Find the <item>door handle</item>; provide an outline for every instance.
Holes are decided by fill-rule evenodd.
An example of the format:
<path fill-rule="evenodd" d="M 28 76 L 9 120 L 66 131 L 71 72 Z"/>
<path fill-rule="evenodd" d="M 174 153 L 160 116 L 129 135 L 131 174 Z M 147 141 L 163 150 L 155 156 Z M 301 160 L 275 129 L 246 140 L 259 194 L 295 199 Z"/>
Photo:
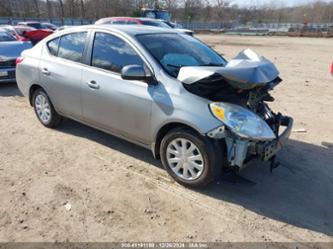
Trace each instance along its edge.
<path fill-rule="evenodd" d="M 98 82 L 92 81 L 91 81 L 87 83 L 88 86 L 93 89 L 98 89 L 101 87 L 96 83 Z"/>
<path fill-rule="evenodd" d="M 43 68 L 42 71 L 43 74 L 49 76 L 51 74 L 48 70 L 47 68 Z"/>

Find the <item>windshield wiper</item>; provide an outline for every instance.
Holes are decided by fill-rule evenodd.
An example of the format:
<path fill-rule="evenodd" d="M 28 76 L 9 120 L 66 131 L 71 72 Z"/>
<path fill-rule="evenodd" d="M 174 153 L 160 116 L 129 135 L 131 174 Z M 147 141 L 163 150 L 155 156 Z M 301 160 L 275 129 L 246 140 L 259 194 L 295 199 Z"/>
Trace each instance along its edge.
<path fill-rule="evenodd" d="M 167 66 L 176 68 L 181 69 L 179 68 L 183 67 L 183 65 L 179 65 L 167 64 Z"/>
<path fill-rule="evenodd" d="M 207 64 L 199 65 L 201 66 L 224 66 L 225 64 L 211 63 Z"/>

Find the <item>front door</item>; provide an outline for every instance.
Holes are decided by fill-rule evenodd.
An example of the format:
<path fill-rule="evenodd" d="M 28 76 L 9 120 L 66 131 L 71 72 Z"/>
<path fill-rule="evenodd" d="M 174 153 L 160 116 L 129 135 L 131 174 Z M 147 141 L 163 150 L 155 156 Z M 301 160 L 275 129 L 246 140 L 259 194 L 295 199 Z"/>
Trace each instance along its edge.
<path fill-rule="evenodd" d="M 151 117 L 152 99 L 149 93 L 154 86 L 148 85 L 146 82 L 122 80 L 120 73 L 122 68 L 127 65 L 144 65 L 143 61 L 133 48 L 133 47 L 120 37 L 107 33 L 97 31 L 94 35 L 93 49 L 92 47 L 90 67 L 84 68 L 82 77 L 83 81 L 82 86 L 82 99 L 83 115 L 87 122 L 106 130 L 113 132 L 144 144 L 148 144 Z"/>

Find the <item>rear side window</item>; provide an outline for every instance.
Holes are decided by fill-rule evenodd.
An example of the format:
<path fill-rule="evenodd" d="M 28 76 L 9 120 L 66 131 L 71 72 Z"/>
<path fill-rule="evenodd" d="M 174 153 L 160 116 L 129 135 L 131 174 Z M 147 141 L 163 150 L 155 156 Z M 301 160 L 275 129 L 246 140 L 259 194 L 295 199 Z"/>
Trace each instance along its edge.
<path fill-rule="evenodd" d="M 81 62 L 82 60 L 87 36 L 87 32 L 81 32 L 79 33 L 74 33 L 62 36 L 60 40 L 58 52 L 58 57 L 59 57 L 73 61 L 77 62 Z"/>
<path fill-rule="evenodd" d="M 51 40 L 51 41 L 47 43 L 47 46 L 49 50 L 50 54 L 54 55 L 52 56 L 57 56 L 58 52 L 58 50 L 60 38 L 55 38 L 57 39 Z"/>
<path fill-rule="evenodd" d="M 108 70 L 114 72 L 120 73 L 123 67 L 129 65 L 139 65 L 143 66 L 145 64 L 140 57 L 130 45 L 123 40 L 113 35 L 99 32 L 96 32 L 93 48 L 92 59 L 91 64 L 92 66 Z"/>

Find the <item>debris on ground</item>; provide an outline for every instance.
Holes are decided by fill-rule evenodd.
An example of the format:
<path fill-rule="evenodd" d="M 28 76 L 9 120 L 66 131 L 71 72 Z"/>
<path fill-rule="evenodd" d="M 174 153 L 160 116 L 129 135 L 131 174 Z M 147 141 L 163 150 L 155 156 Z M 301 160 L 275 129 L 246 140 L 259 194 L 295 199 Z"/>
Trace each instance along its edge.
<path fill-rule="evenodd" d="M 65 209 L 68 211 L 70 211 L 72 207 L 70 203 L 66 203 L 65 205 Z"/>

